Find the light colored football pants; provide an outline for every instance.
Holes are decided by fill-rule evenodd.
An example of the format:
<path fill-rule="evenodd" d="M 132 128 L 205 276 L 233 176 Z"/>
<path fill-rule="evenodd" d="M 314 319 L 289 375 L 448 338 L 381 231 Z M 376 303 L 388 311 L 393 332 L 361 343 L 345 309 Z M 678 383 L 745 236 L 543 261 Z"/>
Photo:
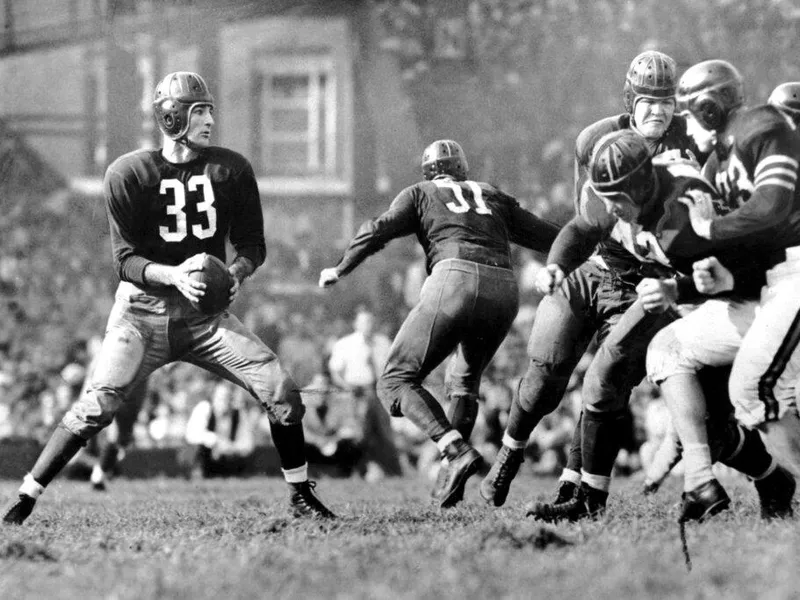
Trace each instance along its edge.
<path fill-rule="evenodd" d="M 199 366 L 244 388 L 260 401 L 272 422 L 287 425 L 300 423 L 305 410 L 295 383 L 282 368 L 275 354 L 234 316 L 226 313 L 212 316 L 203 315 L 194 309 L 186 298 L 173 290 L 162 293 L 142 289 L 124 281 L 118 288 L 115 303 L 110 314 L 103 344 L 91 377 L 90 388 L 75 403 L 62 420 L 63 425 L 74 434 L 87 439 L 111 423 L 116 412 L 136 387 L 158 368 L 174 361 L 185 361 Z"/>

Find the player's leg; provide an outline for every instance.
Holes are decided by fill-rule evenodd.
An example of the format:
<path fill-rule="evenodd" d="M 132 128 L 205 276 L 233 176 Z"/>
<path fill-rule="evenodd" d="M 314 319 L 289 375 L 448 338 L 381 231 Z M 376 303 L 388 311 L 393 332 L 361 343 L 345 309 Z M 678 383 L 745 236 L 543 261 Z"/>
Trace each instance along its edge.
<path fill-rule="evenodd" d="M 135 311 L 131 310 L 132 300 L 118 297 L 109 319 L 107 330 L 97 363 L 93 369 L 89 389 L 79 398 L 62 419 L 20 487 L 19 498 L 11 501 L 3 512 L 3 522 L 21 524 L 29 515 L 37 498 L 41 495 L 46 487 L 86 442 L 90 438 L 112 422 L 114 415 L 132 389 L 152 372 L 169 360 L 169 347 L 167 338 L 153 334 L 166 328 L 166 315 L 147 312 L 148 304 L 144 304 Z"/>
<path fill-rule="evenodd" d="M 513 476 L 509 465 L 520 462 L 532 431 L 545 416 L 551 413 L 562 399 L 573 371 L 594 333 L 592 326 L 593 304 L 599 280 L 592 271 L 582 267 L 568 276 L 560 290 L 542 299 L 537 309 L 527 348 L 529 362 L 525 373 L 513 397 L 501 450 L 490 471 L 481 486 L 482 495 L 487 502 L 496 506 L 504 504 Z M 579 482 L 579 473 L 575 472 L 577 479 L 575 486 Z M 567 473 L 565 481 L 571 476 Z"/>
<path fill-rule="evenodd" d="M 459 490 L 470 476 L 479 468 L 482 458 L 452 426 L 439 402 L 422 384 L 428 374 L 451 354 L 467 332 L 478 293 L 478 264 L 461 260 L 448 260 L 437 264 L 423 286 L 418 304 L 411 311 L 398 332 L 390 350 L 386 365 L 378 384 L 378 396 L 393 416 L 405 416 L 437 444 L 438 449 L 449 461 L 446 480 L 441 487 L 444 495 L 438 499 L 441 506 L 448 506 L 458 499 Z"/>
<path fill-rule="evenodd" d="M 730 382 L 730 395 L 737 419 L 747 427 L 760 427 L 769 422 L 775 422 L 788 411 L 797 412 L 795 401 L 797 381 L 800 373 L 800 277 L 779 282 L 766 288 L 762 294 L 760 309 L 742 342 L 741 348 L 734 362 Z M 796 463 L 800 457 L 787 457 Z"/>
<path fill-rule="evenodd" d="M 482 374 L 509 332 L 519 308 L 517 283 L 510 271 L 482 266 L 478 268 L 479 278 L 479 289 L 467 330 L 463 331 L 462 340 L 448 368 L 447 387 L 451 402 L 456 404 L 456 410 L 448 414 L 448 418 L 464 440 L 468 441 L 477 416 L 479 391 Z M 521 452 L 520 461 L 512 461 L 517 468 L 521 462 Z M 436 482 L 445 481 L 446 477 L 439 477 Z M 461 498 L 455 497 L 454 503 Z M 443 472 L 448 472 L 445 465 Z"/>
<path fill-rule="evenodd" d="M 672 313 L 656 314 L 646 312 L 637 301 L 624 313 L 602 342 L 587 370 L 582 390 L 583 403 L 582 420 L 582 459 L 581 486 L 577 496 L 560 505 L 534 504 L 529 511 L 532 516 L 546 520 L 575 519 L 600 516 L 605 509 L 614 464 L 626 423 L 626 407 L 632 388 L 640 382 L 645 374 L 644 361 L 647 345 L 656 333 L 675 318 Z"/>
<path fill-rule="evenodd" d="M 90 481 L 92 488 L 97 491 L 105 490 L 108 477 L 115 471 L 116 467 L 133 440 L 133 430 L 148 392 L 148 380 L 144 379 L 132 390 L 125 401 L 116 412 L 113 423 L 104 431 L 105 435 L 101 441 L 99 457 L 92 470 Z"/>
<path fill-rule="evenodd" d="M 722 299 L 711 299 L 689 314 L 666 327 L 654 337 L 647 351 L 647 369 L 650 380 L 659 385 L 682 445 L 685 469 L 684 486 L 684 501 L 681 519 L 686 520 L 699 520 L 728 506 L 729 498 L 714 476 L 711 468 L 712 460 L 706 425 L 707 403 L 698 376 L 698 371 L 705 366 L 724 366 L 731 363 L 754 316 L 755 302 L 740 302 Z"/>
<path fill-rule="evenodd" d="M 768 273 L 768 285 L 762 293 L 761 307 L 745 337 L 733 365 L 730 382 L 731 399 L 737 419 L 748 428 L 760 428 L 771 452 L 787 466 L 797 471 L 800 466 L 800 422 L 795 401 L 797 380 L 800 375 L 800 296 L 797 292 L 800 279 L 790 273 L 784 278 L 778 277 L 776 269 Z M 773 459 L 771 465 L 760 474 L 748 473 L 755 481 L 762 508 L 762 516 L 769 518 L 790 516 L 791 512 L 791 499 L 794 493 L 794 477 Z M 755 436 L 756 432 L 748 429 L 747 432 Z"/>
<path fill-rule="evenodd" d="M 290 505 L 292 513 L 297 517 L 308 516 L 335 519 L 335 514 L 323 504 L 314 491 L 315 483 L 309 481 L 305 449 L 305 439 L 302 421 L 305 410 L 298 387 L 292 378 L 283 368 L 274 353 L 234 315 L 226 315 L 212 320 L 201 319 L 191 325 L 186 333 L 190 342 L 189 351 L 181 359 L 199 366 L 244 388 L 260 402 L 268 416 L 272 439 L 278 453 L 284 478 L 290 490 Z"/>

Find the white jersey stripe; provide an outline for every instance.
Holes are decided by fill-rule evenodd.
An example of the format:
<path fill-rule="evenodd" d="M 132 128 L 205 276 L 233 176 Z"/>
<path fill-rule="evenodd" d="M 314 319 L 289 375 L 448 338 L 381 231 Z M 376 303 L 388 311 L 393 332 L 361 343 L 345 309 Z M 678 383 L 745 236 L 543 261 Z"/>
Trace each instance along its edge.
<path fill-rule="evenodd" d="M 782 178 L 791 181 L 797 181 L 797 172 L 792 170 L 781 168 L 772 168 L 765 171 L 756 177 L 755 184 L 758 185 L 762 181 L 768 178 L 773 177 Z"/>
<path fill-rule="evenodd" d="M 790 168 L 797 169 L 799 164 L 797 160 L 787 155 L 774 155 L 765 158 L 759 162 L 756 167 L 754 175 L 758 177 L 763 170 L 774 164 L 787 163 L 783 166 L 787 166 Z"/>
<path fill-rule="evenodd" d="M 795 183 L 785 181 L 780 179 L 776 179 L 770 178 L 770 179 L 759 182 L 756 187 L 761 187 L 769 185 L 773 185 L 783 187 L 791 191 L 795 190 Z"/>

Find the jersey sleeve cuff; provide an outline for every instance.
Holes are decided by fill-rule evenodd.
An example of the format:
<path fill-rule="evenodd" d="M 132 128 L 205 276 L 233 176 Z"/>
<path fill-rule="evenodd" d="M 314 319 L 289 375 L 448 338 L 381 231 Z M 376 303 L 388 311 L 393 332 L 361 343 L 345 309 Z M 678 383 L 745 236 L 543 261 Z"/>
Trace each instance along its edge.
<path fill-rule="evenodd" d="M 122 270 L 122 279 L 135 284 L 146 285 L 145 273 L 146 267 L 154 262 L 143 257 L 133 256 L 128 259 L 123 266 Z"/>

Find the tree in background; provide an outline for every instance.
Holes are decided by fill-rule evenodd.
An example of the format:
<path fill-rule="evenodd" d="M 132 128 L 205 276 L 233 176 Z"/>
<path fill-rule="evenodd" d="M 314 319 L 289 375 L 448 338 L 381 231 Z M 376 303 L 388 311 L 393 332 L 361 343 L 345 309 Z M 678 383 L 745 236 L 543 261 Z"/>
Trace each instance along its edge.
<path fill-rule="evenodd" d="M 569 218 L 572 207 L 572 149 L 575 136 L 586 125 L 602 117 L 622 111 L 620 72 L 624 73 L 631 58 L 644 49 L 659 49 L 675 57 L 682 70 L 697 61 L 720 57 L 732 62 L 746 77 L 750 104 L 763 103 L 777 83 L 800 78 L 798 55 L 800 9 L 792 0 L 678 0 L 668 3 L 652 0 L 380 0 L 375 2 L 382 26 L 382 47 L 400 57 L 407 89 L 414 100 L 419 127 L 429 139 L 452 137 L 463 143 L 477 159 L 475 166 L 482 177 L 514 191 L 535 210 L 547 211 L 558 220 Z"/>

